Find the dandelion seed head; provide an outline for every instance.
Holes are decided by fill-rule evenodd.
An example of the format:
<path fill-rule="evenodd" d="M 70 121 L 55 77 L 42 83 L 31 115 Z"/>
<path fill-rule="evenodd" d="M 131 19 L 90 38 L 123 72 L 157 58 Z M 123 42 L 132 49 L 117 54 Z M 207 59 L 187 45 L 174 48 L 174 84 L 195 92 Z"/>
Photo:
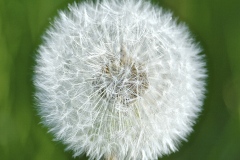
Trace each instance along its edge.
<path fill-rule="evenodd" d="M 43 37 L 44 43 L 39 47 L 35 72 L 34 82 L 37 89 L 36 96 L 42 121 L 54 135 L 56 139 L 62 141 L 69 150 L 73 150 L 75 157 L 85 153 L 91 159 L 151 159 L 156 159 L 164 155 L 177 151 L 179 145 L 192 131 L 192 127 L 201 109 L 204 97 L 206 72 L 205 63 L 200 53 L 201 49 L 194 41 L 185 25 L 177 23 L 170 12 L 165 11 L 147 1 L 127 0 L 116 1 L 112 0 L 105 0 L 94 3 L 88 2 L 69 4 L 69 11 L 60 11 L 58 16 Z"/>

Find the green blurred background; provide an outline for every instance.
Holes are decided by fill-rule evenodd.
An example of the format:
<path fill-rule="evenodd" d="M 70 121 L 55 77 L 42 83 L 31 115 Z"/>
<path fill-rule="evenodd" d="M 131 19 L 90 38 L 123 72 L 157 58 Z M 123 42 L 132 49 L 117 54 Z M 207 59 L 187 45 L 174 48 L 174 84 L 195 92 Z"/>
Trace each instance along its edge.
<path fill-rule="evenodd" d="M 155 2 L 167 9 L 172 10 L 177 17 L 188 25 L 197 40 L 203 46 L 206 57 L 208 71 L 209 75 L 208 81 L 208 91 L 202 113 L 194 127 L 194 131 L 189 137 L 187 142 L 183 142 L 179 151 L 161 159 L 166 160 L 240 160 L 240 0 L 160 0 Z M 67 4 L 73 2 L 73 0 L 0 0 L 0 160 L 68 160 L 72 159 L 72 151 L 64 151 L 64 146 L 59 142 L 54 142 L 51 134 L 47 133 L 47 129 L 40 124 L 40 119 L 37 115 L 33 98 L 34 90 L 32 82 L 34 59 L 38 45 L 41 43 L 41 36 L 49 25 L 49 23 L 57 13 L 58 10 L 67 8 Z M 84 156 L 75 159 L 88 159 Z"/>

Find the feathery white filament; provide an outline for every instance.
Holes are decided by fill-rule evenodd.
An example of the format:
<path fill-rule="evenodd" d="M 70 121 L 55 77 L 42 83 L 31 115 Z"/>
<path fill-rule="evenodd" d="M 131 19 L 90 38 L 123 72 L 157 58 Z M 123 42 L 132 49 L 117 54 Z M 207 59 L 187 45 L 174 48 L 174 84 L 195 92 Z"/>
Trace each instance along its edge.
<path fill-rule="evenodd" d="M 61 12 L 44 37 L 44 43 L 40 46 L 35 71 L 34 83 L 37 88 L 36 96 L 39 104 L 39 112 L 43 119 L 43 123 L 47 126 L 57 139 L 61 141 L 74 151 L 74 157 L 86 152 L 90 159 L 99 159 L 103 157 L 107 159 L 156 159 L 164 154 L 168 154 L 177 150 L 177 146 L 181 140 L 186 140 L 186 136 L 192 131 L 192 126 L 201 108 L 205 90 L 204 80 L 206 76 L 205 64 L 199 54 L 202 50 L 194 42 L 185 26 L 172 19 L 172 14 L 141 0 L 123 0 L 119 1 L 105 0 L 101 2 L 73 4 L 69 6 L 69 11 Z"/>

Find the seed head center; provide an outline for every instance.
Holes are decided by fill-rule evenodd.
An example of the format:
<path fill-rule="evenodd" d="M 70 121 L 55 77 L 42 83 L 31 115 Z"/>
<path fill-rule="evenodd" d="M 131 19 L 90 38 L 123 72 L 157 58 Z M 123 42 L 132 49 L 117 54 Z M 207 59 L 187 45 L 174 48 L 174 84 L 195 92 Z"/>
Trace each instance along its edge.
<path fill-rule="evenodd" d="M 109 58 L 109 61 L 101 67 L 101 71 L 100 74 L 96 75 L 94 83 L 93 82 L 94 87 L 98 92 L 100 96 L 110 101 L 119 102 L 126 105 L 130 104 L 136 101 L 139 97 L 143 95 L 148 88 L 149 85 L 147 77 L 147 74 L 143 64 L 138 62 L 130 57 L 130 56 L 126 54 L 125 50 L 122 49 L 118 58 L 117 57 L 113 57 Z"/>

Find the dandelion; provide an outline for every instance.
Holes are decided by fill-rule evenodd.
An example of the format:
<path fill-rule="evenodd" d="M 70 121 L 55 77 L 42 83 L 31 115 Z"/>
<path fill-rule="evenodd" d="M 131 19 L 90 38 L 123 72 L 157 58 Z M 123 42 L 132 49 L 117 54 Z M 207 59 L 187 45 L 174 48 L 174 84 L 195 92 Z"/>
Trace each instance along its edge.
<path fill-rule="evenodd" d="M 206 72 L 205 63 L 199 54 L 201 50 L 191 37 L 186 26 L 178 23 L 172 17 L 171 13 L 142 0 L 123 0 L 119 1 L 106 0 L 93 3 L 87 2 L 69 5 L 69 10 L 59 12 L 59 16 L 55 20 L 44 36 L 44 43 L 40 45 L 36 62 L 34 82 L 37 89 L 36 96 L 38 103 L 38 109 L 43 122 L 54 135 L 56 139 L 66 144 L 68 150 L 73 150 L 75 157 L 85 153 L 91 159 L 98 159 L 119 160 L 128 159 L 139 160 L 156 159 L 164 155 L 177 151 L 179 145 L 182 140 L 186 140 L 201 109 L 204 97 Z"/>

